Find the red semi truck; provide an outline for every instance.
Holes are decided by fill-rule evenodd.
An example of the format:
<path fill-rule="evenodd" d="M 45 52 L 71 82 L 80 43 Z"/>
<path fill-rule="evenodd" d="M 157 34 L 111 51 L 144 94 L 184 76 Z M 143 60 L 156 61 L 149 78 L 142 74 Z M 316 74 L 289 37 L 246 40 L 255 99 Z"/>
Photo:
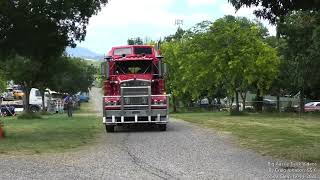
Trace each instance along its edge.
<path fill-rule="evenodd" d="M 131 45 L 125 46 L 113 47 L 106 57 L 101 69 L 104 80 L 103 87 L 104 93 L 102 105 L 103 105 L 103 123 L 105 124 L 107 132 L 114 132 L 115 126 L 120 125 L 138 123 L 156 124 L 161 131 L 165 131 L 169 118 L 169 97 L 166 93 L 165 86 L 165 82 L 164 78 L 166 73 L 166 69 L 163 58 L 153 46 L 141 45 Z"/>

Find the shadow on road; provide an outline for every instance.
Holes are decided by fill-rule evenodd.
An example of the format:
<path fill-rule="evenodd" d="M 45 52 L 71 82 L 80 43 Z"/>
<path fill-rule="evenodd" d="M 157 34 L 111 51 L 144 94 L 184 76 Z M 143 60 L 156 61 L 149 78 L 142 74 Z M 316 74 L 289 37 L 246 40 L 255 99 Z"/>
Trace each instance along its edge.
<path fill-rule="evenodd" d="M 139 133 L 144 132 L 148 133 L 153 132 L 157 133 L 158 132 L 163 132 L 161 131 L 160 131 L 158 126 L 157 125 L 143 124 L 127 124 L 129 125 L 116 126 L 114 134 L 115 133 L 128 133 L 126 132 L 135 133 Z M 167 131 L 170 131 L 170 128 L 167 128 Z"/>

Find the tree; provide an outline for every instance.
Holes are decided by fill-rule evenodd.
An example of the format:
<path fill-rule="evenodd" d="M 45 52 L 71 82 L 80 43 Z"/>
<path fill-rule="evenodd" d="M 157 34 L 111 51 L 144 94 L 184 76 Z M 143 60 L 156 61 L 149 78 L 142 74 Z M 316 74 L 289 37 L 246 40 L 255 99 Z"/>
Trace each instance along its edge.
<path fill-rule="evenodd" d="M 212 35 L 213 46 L 212 48 L 215 52 L 215 59 L 212 64 L 216 67 L 216 71 L 219 75 L 219 79 L 223 80 L 230 96 L 236 95 L 236 110 L 239 111 L 238 98 L 238 94 L 246 94 L 249 87 L 253 85 L 261 92 L 257 94 L 259 96 L 267 91 L 277 74 L 277 70 L 279 62 L 276 51 L 268 45 L 262 41 L 262 31 L 255 23 L 251 22 L 245 18 L 236 18 L 229 15 L 214 22 L 211 28 L 213 32 Z M 242 96 L 243 102 L 245 106 L 245 97 Z"/>
<path fill-rule="evenodd" d="M 28 58 L 36 56 L 36 58 L 40 54 L 47 54 L 58 53 L 59 56 L 66 46 L 75 46 L 75 41 L 80 40 L 84 40 L 86 33 L 86 27 L 90 17 L 98 12 L 101 8 L 101 6 L 106 4 L 109 0 L 98 0 L 94 1 L 80 0 L 72 0 L 66 1 L 62 0 L 52 1 L 15 0 L 14 0 L 10 1 L 1 1 L 0 4 L 0 43 L 1 55 L 17 54 Z"/>
<path fill-rule="evenodd" d="M 270 20 L 270 22 L 275 23 L 276 23 L 277 19 L 278 18 L 286 15 L 292 11 L 304 10 L 311 11 L 316 11 L 320 9 L 320 1 L 318 0 L 298 1 L 300 0 L 247 0 L 227 0 L 238 10 L 242 7 L 247 7 L 258 6 L 259 8 L 260 9 L 254 11 L 254 13 L 257 17 L 261 17 Z"/>
<path fill-rule="evenodd" d="M 59 62 L 55 66 L 55 68 L 60 68 L 60 70 L 56 73 L 52 75 L 50 79 L 50 83 L 48 85 L 49 88 L 57 91 L 66 93 L 71 94 L 75 94 L 80 91 L 88 91 L 88 88 L 91 87 L 92 83 L 94 82 L 97 71 L 95 67 L 91 65 L 88 65 L 84 60 L 77 58 L 72 58 L 63 56 Z"/>
<path fill-rule="evenodd" d="M 283 22 L 279 24 L 279 31 L 282 36 L 287 42 L 287 47 L 284 52 L 284 55 L 287 62 L 287 67 L 291 70 L 290 75 L 291 79 L 292 87 L 300 91 L 300 111 L 303 112 L 304 110 L 304 99 L 305 95 L 312 98 L 317 96 L 317 91 L 319 82 L 318 69 L 320 66 L 319 56 L 320 46 L 319 47 L 320 41 L 320 16 L 319 12 L 298 11 L 292 13 L 283 19 Z"/>
<path fill-rule="evenodd" d="M 47 67 L 54 63 L 57 58 L 61 56 L 67 46 L 75 47 L 75 42 L 84 40 L 86 33 L 86 28 L 90 17 L 98 12 L 102 6 L 106 4 L 109 0 L 86 1 L 88 0 L 72 0 L 66 1 L 62 0 L 52 1 L 12 0 L 14 1 L 0 1 L 0 58 L 13 66 L 26 65 L 21 67 L 15 67 L 23 72 L 30 73 L 23 77 L 18 71 L 16 75 L 10 68 L 5 70 L 11 72 L 10 76 L 20 77 L 17 82 L 21 82 L 25 89 L 27 102 L 29 98 L 29 92 L 32 87 L 47 81 L 47 79 L 41 77 L 45 72 Z M 28 101 L 25 106 L 25 110 L 28 110 Z M 30 64 L 24 64 L 28 62 Z"/>
<path fill-rule="evenodd" d="M 134 38 L 132 38 L 127 40 L 128 45 L 143 45 L 144 44 L 142 38 L 138 37 Z"/>
<path fill-rule="evenodd" d="M 5 90 L 7 82 L 6 80 L 5 73 L 0 70 L 0 93 L 1 93 Z"/>
<path fill-rule="evenodd" d="M 197 99 L 204 96 L 204 92 L 210 97 L 224 94 L 228 94 L 231 100 L 236 95 L 237 110 L 239 110 L 239 102 L 238 93 L 242 94 L 243 103 L 245 104 L 245 95 L 249 88 L 254 86 L 260 91 L 259 95 L 265 93 L 269 88 L 274 78 L 276 77 L 279 60 L 276 50 L 272 48 L 263 41 L 263 37 L 267 35 L 266 30 L 260 23 L 252 22 L 245 18 L 236 18 L 232 16 L 228 16 L 219 19 L 213 23 L 206 21 L 199 23 L 194 27 L 187 31 L 178 30 L 176 34 L 166 38 L 167 41 L 162 49 L 169 66 L 169 78 L 168 82 L 174 95 L 180 97 L 191 97 L 191 100 Z M 228 93 L 221 93 L 221 90 L 226 90 Z"/>

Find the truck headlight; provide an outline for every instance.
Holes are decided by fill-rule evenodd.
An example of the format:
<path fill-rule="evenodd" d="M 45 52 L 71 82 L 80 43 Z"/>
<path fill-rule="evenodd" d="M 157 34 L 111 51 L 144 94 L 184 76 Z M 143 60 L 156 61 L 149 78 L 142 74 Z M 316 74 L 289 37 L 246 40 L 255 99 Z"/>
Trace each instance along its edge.
<path fill-rule="evenodd" d="M 108 106 L 116 106 L 118 103 L 115 101 L 110 101 L 105 104 Z"/>
<path fill-rule="evenodd" d="M 165 101 L 163 100 L 154 100 L 153 103 L 153 105 L 165 105 Z"/>

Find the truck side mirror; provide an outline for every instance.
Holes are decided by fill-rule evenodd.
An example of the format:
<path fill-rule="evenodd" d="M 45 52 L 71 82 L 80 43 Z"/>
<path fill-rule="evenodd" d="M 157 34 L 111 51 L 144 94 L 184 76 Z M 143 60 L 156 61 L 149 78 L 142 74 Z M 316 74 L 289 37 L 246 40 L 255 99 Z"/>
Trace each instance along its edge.
<path fill-rule="evenodd" d="M 110 74 L 109 73 L 109 63 L 107 62 L 102 62 L 101 65 L 101 75 L 106 78 L 109 79 Z"/>

